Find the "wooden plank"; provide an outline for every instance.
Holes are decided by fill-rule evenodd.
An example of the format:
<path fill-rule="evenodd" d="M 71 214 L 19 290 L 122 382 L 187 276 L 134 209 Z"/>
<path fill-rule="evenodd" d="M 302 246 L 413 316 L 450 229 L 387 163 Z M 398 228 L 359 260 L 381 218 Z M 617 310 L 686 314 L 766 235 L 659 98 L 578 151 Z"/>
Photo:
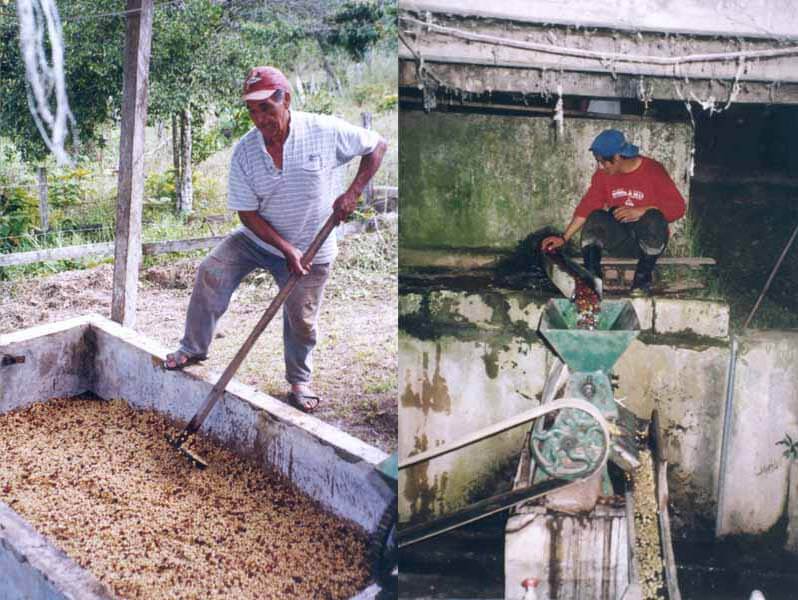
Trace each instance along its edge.
<path fill-rule="evenodd" d="M 540 115 L 551 118 L 554 112 L 553 108 L 540 106 L 529 106 L 496 102 L 482 102 L 458 99 L 438 100 L 436 110 L 443 111 L 450 109 L 471 108 L 477 110 L 500 111 L 522 114 Z M 572 110 L 566 110 L 562 112 L 566 118 L 618 121 L 649 122 L 657 122 L 655 118 L 625 114 L 611 114 Z M 400 102 L 403 106 L 410 106 L 419 110 L 423 109 L 423 98 L 419 96 L 412 96 L 408 94 L 400 96 Z"/>
<path fill-rule="evenodd" d="M 671 527 L 668 508 L 669 496 L 667 481 L 667 462 L 664 457 L 664 441 L 657 411 L 652 414 L 652 425 L 654 436 L 655 470 L 660 536 L 666 583 L 668 591 L 668 600 L 681 600 L 678 580 L 677 569 L 671 533 Z"/>
<path fill-rule="evenodd" d="M 184 252 L 215 247 L 220 242 L 228 236 L 213 236 L 209 237 L 147 243 L 143 244 L 143 255 L 154 255 L 172 252 Z"/>
<path fill-rule="evenodd" d="M 418 248 L 402 248 L 401 263 L 405 267 L 416 266 L 461 269 L 488 268 L 493 267 L 503 258 L 509 255 L 509 251 L 486 249 L 488 250 L 458 250 L 439 248 L 422 249 Z M 657 260 L 657 265 L 680 265 L 692 267 L 709 266 L 717 264 L 715 259 L 708 257 L 664 257 Z M 602 260 L 602 266 L 635 266 L 638 259 L 630 258 L 613 258 L 607 257 Z M 575 259 L 581 263 L 581 259 Z"/>
<path fill-rule="evenodd" d="M 677 569 L 671 534 L 671 528 L 668 508 L 667 471 L 667 461 L 659 460 L 657 464 L 657 479 L 659 514 L 659 521 L 666 579 L 669 600 L 681 600 L 678 580 Z"/>
<path fill-rule="evenodd" d="M 710 257 L 662 257 L 657 260 L 657 265 L 679 265 L 695 267 L 700 266 L 708 266 L 717 264 L 715 259 Z M 638 259 L 634 258 L 617 258 L 607 257 L 602 259 L 602 265 L 636 265 Z"/>
<path fill-rule="evenodd" d="M 36 251 L 6 254 L 0 255 L 0 267 L 4 267 L 29 264 L 51 260 L 64 260 L 75 259 L 90 256 L 114 256 L 114 242 L 107 243 L 72 246 Z"/>
<path fill-rule="evenodd" d="M 755 39 L 782 40 L 795 39 L 795 24 L 797 15 L 792 11 L 783 11 L 785 4 L 774 2 L 741 3 L 734 5 L 734 10 L 719 10 L 718 5 L 701 0 L 689 0 L 672 5 L 655 2 L 645 2 L 621 16 L 608 10 L 606 5 L 586 3 L 582 0 L 550 0 L 539 2 L 501 2 L 487 3 L 480 0 L 414 0 L 402 3 L 403 13 L 423 15 L 430 11 L 435 19 L 457 16 L 477 21 L 490 19 L 522 25 L 530 23 L 591 29 L 608 29 L 613 31 L 661 35 L 666 32 L 677 34 L 676 38 L 690 35 Z"/>
<path fill-rule="evenodd" d="M 153 13 L 153 0 L 127 0 L 127 24 L 124 63 L 124 77 L 119 169 L 114 272 L 111 319 L 131 328 L 135 325 L 138 278 L 141 258 L 141 225 L 144 185 L 144 136 L 147 116 L 148 94 L 148 85 Z"/>
<path fill-rule="evenodd" d="M 43 261 L 77 259 L 91 256 L 96 257 L 109 257 L 114 255 L 114 242 L 62 247 L 38 251 L 4 254 L 0 254 L 0 267 L 30 264 Z M 172 252 L 183 252 L 211 248 L 215 246 L 227 236 L 211 236 L 211 237 L 143 243 L 142 250 L 143 255 L 157 255 Z"/>

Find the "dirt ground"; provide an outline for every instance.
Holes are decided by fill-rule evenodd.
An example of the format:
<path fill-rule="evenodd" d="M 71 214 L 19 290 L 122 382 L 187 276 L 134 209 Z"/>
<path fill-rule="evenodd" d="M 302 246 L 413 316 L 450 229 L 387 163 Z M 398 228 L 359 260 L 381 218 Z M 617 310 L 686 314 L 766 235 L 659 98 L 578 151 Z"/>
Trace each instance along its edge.
<path fill-rule="evenodd" d="M 341 251 L 327 286 L 319 320 L 320 338 L 314 354 L 314 390 L 322 396 L 322 402 L 315 414 L 322 420 L 388 452 L 397 448 L 397 296 L 395 231 L 354 235 L 341 242 Z M 110 317 L 113 265 L 104 264 L 91 269 L 65 272 L 37 279 L 0 282 L 0 334 L 90 313 Z M 176 348 L 182 335 L 186 310 L 200 257 L 189 258 L 159 257 L 158 263 L 141 269 L 136 330 L 172 349 Z M 208 361 L 202 365 L 221 374 L 278 290 L 267 273 L 256 273 L 246 279 L 234 295 L 229 309 L 219 323 Z M 235 378 L 283 401 L 288 387 L 284 379 L 282 335 L 282 316 L 278 313 L 240 368 Z"/>

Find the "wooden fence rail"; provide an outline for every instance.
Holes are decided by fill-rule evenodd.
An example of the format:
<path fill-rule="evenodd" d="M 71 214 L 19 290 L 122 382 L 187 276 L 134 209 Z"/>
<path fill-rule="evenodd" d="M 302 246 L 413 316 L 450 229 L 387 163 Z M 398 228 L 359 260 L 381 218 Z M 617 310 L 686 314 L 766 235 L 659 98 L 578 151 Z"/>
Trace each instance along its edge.
<path fill-rule="evenodd" d="M 63 260 L 83 258 L 91 256 L 101 258 L 114 256 L 115 242 L 101 243 L 62 247 L 35 251 L 4 254 L 0 254 L 0 267 L 16 266 L 51 260 Z M 180 240 L 143 243 L 142 248 L 143 255 L 154 255 L 211 248 L 224 239 L 224 235 Z M 387 210 L 395 210 L 395 202 L 398 198 L 398 188 L 394 186 L 374 186 L 373 202 L 381 201 L 385 203 L 393 200 L 392 208 Z"/>
<path fill-rule="evenodd" d="M 0 254 L 0 267 L 29 264 L 43 261 L 75 259 L 89 256 L 96 257 L 114 257 L 114 242 L 102 243 L 63 247 L 36 251 L 5 254 Z M 203 238 L 145 243 L 141 246 L 144 255 L 157 255 L 171 252 L 188 251 L 210 248 L 219 243 L 226 236 L 213 236 Z"/>

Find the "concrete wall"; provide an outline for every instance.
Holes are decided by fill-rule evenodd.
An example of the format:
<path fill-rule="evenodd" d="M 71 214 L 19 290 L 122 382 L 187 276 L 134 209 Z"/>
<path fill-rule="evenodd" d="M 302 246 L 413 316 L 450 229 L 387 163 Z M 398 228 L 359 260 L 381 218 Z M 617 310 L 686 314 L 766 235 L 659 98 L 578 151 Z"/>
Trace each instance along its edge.
<path fill-rule="evenodd" d="M 0 355 L 7 354 L 26 357 L 24 363 L 0 367 L 0 413 L 22 406 L 55 397 L 73 396 L 92 389 L 94 377 L 92 338 L 85 335 L 88 328 L 86 320 L 79 318 L 22 330 L 11 334 L 0 335 Z"/>
<path fill-rule="evenodd" d="M 4 503 L 0 502 L 0 600 L 111 600 L 114 596 L 99 581 L 50 544 Z"/>
<path fill-rule="evenodd" d="M 540 343 L 530 343 L 520 338 L 508 339 L 486 336 L 478 340 L 464 341 L 452 336 L 444 336 L 434 340 L 422 340 L 400 333 L 399 342 L 400 365 L 400 457 L 428 450 L 538 405 L 534 395 L 543 386 L 542 371 L 537 366 L 545 360 L 545 348 Z M 485 495 L 485 491 L 508 484 L 507 480 L 496 479 L 498 473 L 513 467 L 511 459 L 518 453 L 526 428 L 519 427 L 476 445 L 402 471 L 400 475 L 400 512 L 410 521 L 417 521 L 453 510 Z"/>
<path fill-rule="evenodd" d="M 798 531 L 798 515 L 794 506 L 787 507 L 788 492 L 792 494 L 794 504 L 798 481 L 790 475 L 790 462 L 783 454 L 785 447 L 776 443 L 789 434 L 794 440 L 798 438 L 798 332 L 772 332 L 751 332 L 738 338 L 739 346 L 734 386 L 733 419 L 724 489 L 720 529 L 722 534 L 749 533 L 764 533 L 776 526 L 779 520 L 786 517 L 790 531 Z"/>
<path fill-rule="evenodd" d="M 58 396 L 68 396 L 90 391 L 105 399 L 122 398 L 137 408 L 158 410 L 184 422 L 193 416 L 220 376 L 199 366 L 174 373 L 161 368 L 167 350 L 155 342 L 97 315 L 0 336 L 0 354 L 25 355 L 24 364 L 0 368 L 0 413 Z M 373 532 L 395 496 L 395 485 L 382 478 L 376 466 L 388 457 L 384 452 L 235 380 L 201 428 L 236 452 L 282 472 L 299 488 L 331 512 L 362 527 L 368 534 Z M 64 556 L 68 568 L 64 572 L 47 557 L 58 552 L 45 541 L 39 542 L 18 527 L 11 509 L 8 521 L 0 512 L 0 598 L 94 598 L 86 586 L 76 595 L 57 595 L 62 587 L 86 574 Z M 40 582 L 43 576 L 57 582 L 55 588 Z M 11 573 L 6 589 L 2 577 Z M 20 532 L 11 538 L 6 531 Z"/>
<path fill-rule="evenodd" d="M 538 404 L 544 381 L 553 357 L 536 333 L 544 299 L 521 292 L 494 289 L 479 293 L 443 290 L 401 295 L 400 308 L 400 458 L 448 442 Z M 656 406 L 666 434 L 675 527 L 690 529 L 713 519 L 727 361 L 728 307 L 712 302 L 638 299 L 633 301 L 641 322 L 642 334 L 620 359 L 614 372 L 620 377 L 616 397 L 642 417 L 648 417 Z M 482 497 L 486 489 L 510 482 L 497 479 L 497 469 L 512 463 L 519 449 L 523 427 L 495 442 L 420 466 L 400 478 L 400 521 L 412 521 L 447 512 Z"/>
<path fill-rule="evenodd" d="M 658 410 L 665 440 L 665 457 L 669 464 L 669 489 L 673 511 L 671 518 L 676 530 L 693 529 L 713 522 L 716 510 L 716 485 L 720 455 L 726 370 L 728 362 L 728 349 L 725 344 L 716 344 L 706 338 L 680 339 L 655 336 L 644 341 L 634 341 L 616 366 L 615 372 L 619 377 L 619 387 L 615 392 L 625 405 L 641 417 L 649 417 L 654 409 Z"/>
<path fill-rule="evenodd" d="M 400 460 L 410 455 L 456 439 L 537 404 L 553 357 L 536 333 L 544 300 L 518 291 L 492 289 L 484 292 L 437 290 L 400 296 Z M 711 532 L 715 525 L 729 350 L 727 305 L 704 301 L 682 301 L 656 298 L 633 300 L 643 330 L 615 366 L 618 382 L 616 398 L 640 416 L 648 418 L 656 407 L 664 433 L 673 525 L 676 533 Z M 775 444 L 787 434 L 798 440 L 798 331 L 751 332 L 741 337 L 734 388 L 733 424 L 725 482 L 721 534 L 760 534 L 787 526 L 787 547 L 798 553 L 798 481 L 781 445 Z M 400 521 L 415 521 L 449 512 L 509 483 L 523 428 L 519 428 L 494 441 L 412 469 L 400 478 Z"/>
<path fill-rule="evenodd" d="M 401 143 L 400 174 L 403 202 L 400 218 L 400 240 L 403 248 L 510 248 L 533 231 L 547 225 L 563 228 L 570 219 L 573 209 L 588 187 L 595 165 L 589 146 L 596 135 L 606 128 L 617 127 L 646 154 L 662 162 L 687 199 L 693 135 L 689 124 L 575 119 L 567 120 L 563 138 L 558 141 L 551 118 L 441 113 L 404 110 L 400 112 Z M 678 244 L 678 232 L 671 243 Z"/>

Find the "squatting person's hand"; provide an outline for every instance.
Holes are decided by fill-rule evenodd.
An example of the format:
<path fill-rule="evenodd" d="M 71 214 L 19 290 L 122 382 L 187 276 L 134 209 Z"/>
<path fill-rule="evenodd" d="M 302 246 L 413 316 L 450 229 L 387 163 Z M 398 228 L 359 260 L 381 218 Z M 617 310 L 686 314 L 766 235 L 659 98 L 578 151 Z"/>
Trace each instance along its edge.
<path fill-rule="evenodd" d="M 356 209 L 358 197 L 352 190 L 348 190 L 338 197 L 333 204 L 333 209 L 339 221 L 343 221 Z"/>
<path fill-rule="evenodd" d="M 307 268 L 303 266 L 301 261 L 303 254 L 296 248 L 291 245 L 288 249 L 284 250 L 284 253 L 288 268 L 290 273 L 300 275 L 304 275 L 309 272 L 310 264 Z"/>
<path fill-rule="evenodd" d="M 624 223 L 630 223 L 638 221 L 643 215 L 647 209 L 643 207 L 634 207 L 622 206 L 615 209 L 612 214 L 617 221 Z"/>
<path fill-rule="evenodd" d="M 551 253 L 562 247 L 565 243 L 564 237 L 557 235 L 552 235 L 554 236 L 549 236 L 543 239 L 541 243 L 541 249 L 546 253 Z"/>

